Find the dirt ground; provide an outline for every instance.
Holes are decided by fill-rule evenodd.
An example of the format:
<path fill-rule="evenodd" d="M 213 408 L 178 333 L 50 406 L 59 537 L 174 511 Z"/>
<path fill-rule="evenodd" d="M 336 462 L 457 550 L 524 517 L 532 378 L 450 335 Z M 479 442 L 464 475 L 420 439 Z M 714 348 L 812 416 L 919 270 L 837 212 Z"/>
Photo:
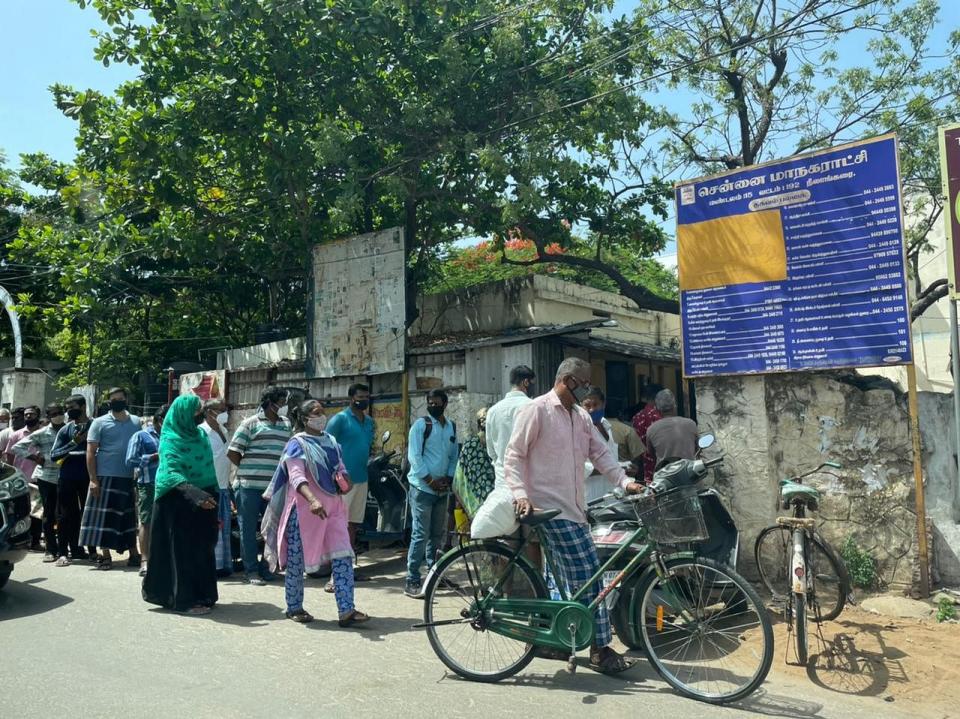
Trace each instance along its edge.
<path fill-rule="evenodd" d="M 874 614 L 855 607 L 847 607 L 835 621 L 822 623 L 822 638 L 814 633 L 815 625 L 811 625 L 809 647 L 810 659 L 806 667 L 797 664 L 793 637 L 788 635 L 788 626 L 774 613 L 777 654 L 770 675 L 788 678 L 794 683 L 807 680 L 827 690 L 850 696 L 876 697 L 903 711 L 935 719 L 960 716 L 960 624 L 938 623 L 933 620 L 902 619 Z"/>

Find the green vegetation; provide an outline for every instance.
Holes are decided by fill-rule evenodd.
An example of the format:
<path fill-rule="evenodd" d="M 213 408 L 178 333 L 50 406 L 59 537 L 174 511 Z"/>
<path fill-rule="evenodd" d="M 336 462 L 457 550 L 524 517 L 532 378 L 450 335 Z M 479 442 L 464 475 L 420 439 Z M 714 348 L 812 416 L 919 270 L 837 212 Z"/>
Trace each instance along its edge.
<path fill-rule="evenodd" d="M 957 612 L 955 604 L 949 597 L 941 597 L 937 603 L 936 620 L 941 623 L 945 621 L 955 620 L 957 617 Z"/>
<path fill-rule="evenodd" d="M 848 536 L 841 547 L 841 556 L 846 565 L 853 586 L 865 589 L 875 589 L 879 583 L 879 578 L 876 567 L 876 562 L 872 555 L 858 546 L 852 536 Z"/>

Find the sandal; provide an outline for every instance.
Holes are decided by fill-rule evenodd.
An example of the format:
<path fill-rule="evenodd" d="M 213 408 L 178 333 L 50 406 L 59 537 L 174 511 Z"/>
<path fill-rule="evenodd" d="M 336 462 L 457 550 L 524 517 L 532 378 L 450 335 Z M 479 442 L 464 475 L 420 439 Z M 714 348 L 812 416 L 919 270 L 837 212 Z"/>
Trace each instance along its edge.
<path fill-rule="evenodd" d="M 348 628 L 356 624 L 361 624 L 370 620 L 370 616 L 364 613 L 354 609 L 349 614 L 344 617 L 340 617 L 337 624 L 342 628 Z"/>
<path fill-rule="evenodd" d="M 191 608 L 184 613 L 191 616 L 201 616 L 209 614 L 211 612 L 211 608 L 207 606 L 202 605 L 198 605 Z"/>
<path fill-rule="evenodd" d="M 305 624 L 313 621 L 314 617 L 304 610 L 302 609 L 292 612 L 286 612 L 286 617 L 295 622 Z"/>
<path fill-rule="evenodd" d="M 590 659 L 590 668 L 600 673 L 611 675 L 620 673 L 628 669 L 632 666 L 632 662 L 628 662 L 625 657 L 609 647 L 605 647 L 591 652 Z"/>
<path fill-rule="evenodd" d="M 71 560 L 66 556 L 61 556 L 55 561 L 55 566 L 60 567 L 65 567 L 71 565 Z"/>
<path fill-rule="evenodd" d="M 103 558 L 101 557 L 97 563 L 95 569 L 102 571 L 107 571 L 111 570 L 113 566 L 112 562 L 112 558 Z"/>

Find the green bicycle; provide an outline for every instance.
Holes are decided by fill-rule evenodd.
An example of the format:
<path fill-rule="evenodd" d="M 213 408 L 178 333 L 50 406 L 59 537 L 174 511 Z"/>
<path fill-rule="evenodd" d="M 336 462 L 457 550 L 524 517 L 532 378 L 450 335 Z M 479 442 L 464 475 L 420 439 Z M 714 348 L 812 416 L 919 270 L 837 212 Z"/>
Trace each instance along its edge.
<path fill-rule="evenodd" d="M 590 646 L 595 634 L 595 610 L 608 594 L 641 571 L 630 604 L 631 630 L 640 638 L 647 657 L 662 678 L 683 695 L 706 702 L 720 704 L 740 700 L 763 683 L 772 663 L 774 637 L 762 600 L 745 579 L 723 565 L 690 552 L 672 552 L 668 545 L 705 539 L 706 531 L 695 487 L 685 486 L 662 493 L 631 497 L 641 524 L 584 586 L 570 597 L 560 585 L 561 600 L 551 599 L 543 577 L 523 555 L 529 537 L 509 545 L 506 540 L 473 541 L 447 552 L 434 566 L 426 583 L 423 627 L 437 656 L 453 672 L 471 681 L 496 682 L 518 673 L 532 661 L 538 646 L 570 652 L 569 670 L 574 671 L 576 653 Z M 588 607 L 578 601 L 627 551 L 635 553 L 624 568 Z M 690 486 L 720 460 L 684 460 Z M 536 511 L 521 521 L 534 530 L 559 514 L 559 510 Z M 554 561 L 543 543 L 546 566 L 558 577 Z"/>

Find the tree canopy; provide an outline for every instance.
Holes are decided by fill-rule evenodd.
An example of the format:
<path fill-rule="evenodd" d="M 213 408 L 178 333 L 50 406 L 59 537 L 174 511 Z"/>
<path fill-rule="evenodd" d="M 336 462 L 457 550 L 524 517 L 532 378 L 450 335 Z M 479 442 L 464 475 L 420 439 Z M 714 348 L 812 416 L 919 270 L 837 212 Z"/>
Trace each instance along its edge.
<path fill-rule="evenodd" d="M 530 271 L 536 265 L 615 290 L 647 307 L 675 308 L 670 281 L 644 260 L 667 246 L 673 180 L 891 130 L 900 133 L 905 183 L 921 220 L 911 231 L 911 257 L 918 257 L 940 209 L 934 125 L 957 117 L 958 35 L 943 49 L 928 46 L 939 11 L 934 0 L 640 0 L 630 16 L 614 15 L 612 0 L 427 0 L 413 4 L 403 0 L 73 0 L 82 7 L 92 6 L 110 28 L 99 35 L 98 60 L 135 64 L 140 74 L 110 95 L 59 85 L 50 88 L 58 108 L 77 123 L 78 157 L 66 165 L 39 154 L 22 157 L 20 179 L 38 189 L 24 192 L 9 172 L 0 175 L 0 218 L 9 268 L 31 268 L 31 277 L 9 276 L 28 321 L 32 352 L 60 357 L 75 366 L 69 381 L 139 379 L 143 384 L 169 362 L 273 332 L 300 334 L 305 326 L 309 249 L 315 243 L 392 226 L 405 227 L 410 271 L 408 306 L 455 239 L 487 238 L 478 275 Z M 468 282 L 470 251 L 456 250 L 445 263 L 449 283 Z M 854 46 L 864 62 L 848 62 L 843 48 Z"/>

